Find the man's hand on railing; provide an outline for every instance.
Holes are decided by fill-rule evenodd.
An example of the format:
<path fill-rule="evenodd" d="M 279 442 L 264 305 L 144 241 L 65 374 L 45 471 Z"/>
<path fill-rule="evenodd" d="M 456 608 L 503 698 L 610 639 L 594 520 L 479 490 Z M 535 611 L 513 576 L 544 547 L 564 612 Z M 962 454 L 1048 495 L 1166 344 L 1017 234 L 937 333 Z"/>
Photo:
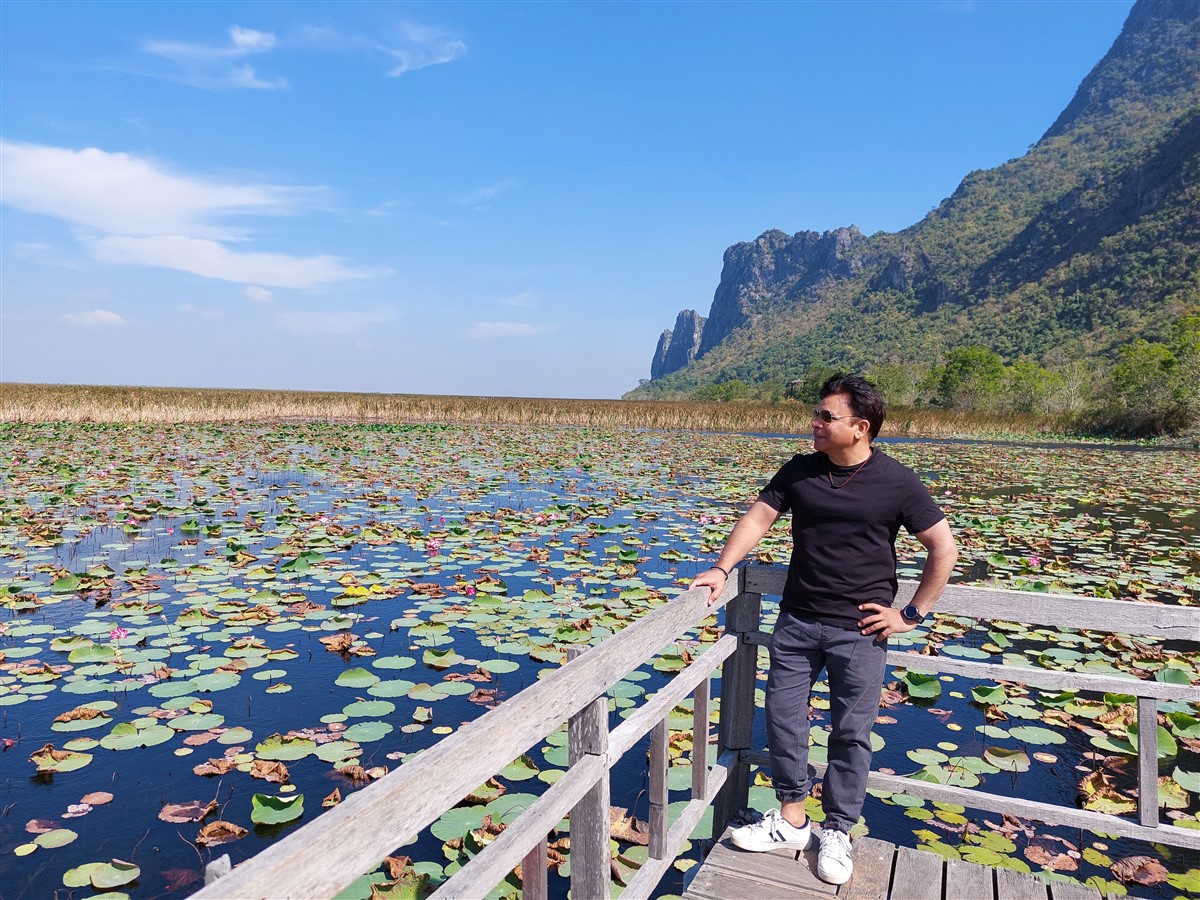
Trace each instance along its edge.
<path fill-rule="evenodd" d="M 689 585 L 689 590 L 701 587 L 708 587 L 711 591 L 708 603 L 711 605 L 715 603 L 725 586 L 729 576 L 722 569 L 714 567 L 699 574 Z"/>

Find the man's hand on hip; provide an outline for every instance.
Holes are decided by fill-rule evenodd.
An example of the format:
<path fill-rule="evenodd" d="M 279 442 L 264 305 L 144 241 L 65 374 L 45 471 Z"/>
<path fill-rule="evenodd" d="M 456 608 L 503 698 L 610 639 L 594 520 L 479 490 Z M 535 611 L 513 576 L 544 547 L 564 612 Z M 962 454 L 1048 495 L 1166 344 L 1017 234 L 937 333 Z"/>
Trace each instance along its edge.
<path fill-rule="evenodd" d="M 858 623 L 863 635 L 875 635 L 877 639 L 886 640 L 895 634 L 908 632 L 914 629 L 917 623 L 906 620 L 899 609 L 875 603 L 866 603 L 857 607 L 864 615 Z"/>

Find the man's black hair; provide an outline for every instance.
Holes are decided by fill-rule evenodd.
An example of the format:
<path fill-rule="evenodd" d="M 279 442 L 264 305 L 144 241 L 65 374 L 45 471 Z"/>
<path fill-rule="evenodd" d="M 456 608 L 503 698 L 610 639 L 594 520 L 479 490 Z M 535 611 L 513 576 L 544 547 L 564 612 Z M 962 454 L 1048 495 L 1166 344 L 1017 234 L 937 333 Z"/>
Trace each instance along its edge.
<path fill-rule="evenodd" d="M 885 419 L 885 404 L 874 385 L 859 375 L 836 374 L 825 381 L 819 392 L 820 400 L 834 394 L 848 395 L 850 408 L 855 415 L 868 420 L 870 427 L 870 436 L 872 440 L 877 437 Z"/>

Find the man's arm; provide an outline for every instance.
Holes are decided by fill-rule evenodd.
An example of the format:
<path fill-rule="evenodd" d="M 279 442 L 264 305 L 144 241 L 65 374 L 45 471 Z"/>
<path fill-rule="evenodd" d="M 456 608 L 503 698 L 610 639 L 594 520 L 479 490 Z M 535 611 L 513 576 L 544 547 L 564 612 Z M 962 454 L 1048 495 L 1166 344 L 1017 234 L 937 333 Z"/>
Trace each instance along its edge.
<path fill-rule="evenodd" d="M 714 602 L 724 588 L 727 575 L 757 544 L 779 518 L 781 513 L 762 500 L 756 500 L 749 510 L 736 522 L 716 563 L 716 567 L 701 573 L 691 582 L 689 589 L 707 585 L 711 589 L 710 603 Z"/>
<path fill-rule="evenodd" d="M 958 555 L 957 547 L 947 520 L 943 519 L 935 525 L 914 536 L 927 549 L 927 556 L 917 590 L 912 601 L 922 614 L 928 614 L 937 602 L 953 571 Z M 917 624 L 904 619 L 899 609 L 868 602 L 858 608 L 866 615 L 858 622 L 863 634 L 876 634 L 878 638 L 885 640 L 893 634 L 911 631 Z"/>

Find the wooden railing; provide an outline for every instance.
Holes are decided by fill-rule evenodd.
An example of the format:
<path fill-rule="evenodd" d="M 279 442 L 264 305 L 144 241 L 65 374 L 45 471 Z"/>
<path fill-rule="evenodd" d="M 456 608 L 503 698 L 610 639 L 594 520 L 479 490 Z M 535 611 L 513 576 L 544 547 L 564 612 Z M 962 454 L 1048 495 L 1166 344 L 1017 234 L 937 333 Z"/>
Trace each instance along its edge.
<path fill-rule="evenodd" d="M 525 897 L 547 897 L 546 836 L 568 813 L 571 819 L 571 895 L 585 900 L 610 897 L 609 768 L 649 733 L 649 857 L 621 894 L 632 899 L 649 896 L 711 804 L 715 836 L 748 801 L 750 766 L 767 762 L 764 753 L 752 746 L 758 649 L 769 637 L 760 629 L 761 595 L 781 593 L 786 570 L 776 565 L 742 568 L 711 607 L 706 589 L 686 592 L 583 653 L 513 697 L 221 877 L 219 863 L 210 864 L 210 880 L 196 898 L 327 897 L 378 866 L 381 860 L 566 721 L 568 725 L 569 769 L 494 840 L 435 891 L 434 898 L 482 897 L 520 863 Z M 1200 848 L 1200 832 L 1160 823 L 1157 802 L 1157 702 L 1165 698 L 1200 702 L 1200 688 L 1121 677 L 1017 667 L 891 651 L 888 663 L 903 668 L 1048 688 L 1121 693 L 1138 697 L 1139 822 L 1119 817 L 872 772 L 869 787 L 1183 847 Z M 936 612 L 984 619 L 1167 638 L 1200 643 L 1200 609 L 955 586 L 946 590 Z M 614 729 L 609 730 L 607 690 L 722 607 L 726 608 L 724 634 Z M 691 799 L 668 828 L 668 718 L 673 708 L 693 695 L 694 721 Z M 716 761 L 708 765 L 710 680 L 721 666 L 721 697 Z M 916 583 L 901 582 L 901 601 L 912 595 Z"/>

